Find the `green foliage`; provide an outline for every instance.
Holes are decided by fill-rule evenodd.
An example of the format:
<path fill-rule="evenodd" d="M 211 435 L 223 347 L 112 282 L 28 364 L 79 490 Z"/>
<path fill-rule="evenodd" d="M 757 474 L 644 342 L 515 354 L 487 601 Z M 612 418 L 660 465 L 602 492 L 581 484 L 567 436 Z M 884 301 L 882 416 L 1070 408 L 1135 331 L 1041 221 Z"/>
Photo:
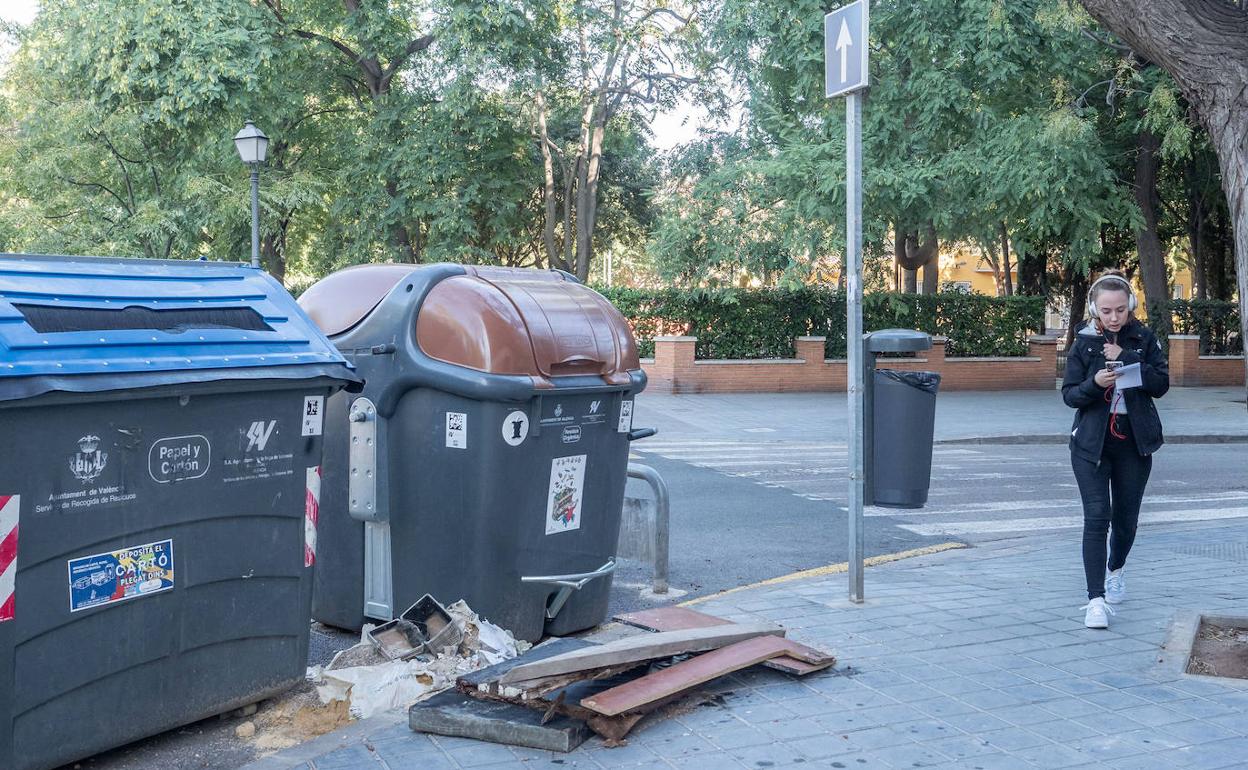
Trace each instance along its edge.
<path fill-rule="evenodd" d="M 1188 300 L 1176 299 L 1169 302 L 1169 307 L 1174 323 L 1173 334 L 1198 335 L 1200 339 L 1200 351 L 1202 355 L 1243 355 L 1244 345 L 1240 333 L 1239 304 L 1230 301 L 1210 300 Z"/>
<path fill-rule="evenodd" d="M 697 357 L 707 359 L 792 358 L 795 336 L 825 336 L 827 356 L 842 359 L 846 354 L 846 310 L 844 294 L 816 288 L 736 290 L 731 289 L 649 290 L 597 287 L 628 318 L 645 356 L 653 355 L 653 337 L 667 335 L 697 336 Z M 947 337 L 947 356 L 1025 356 L 1028 336 L 1043 330 L 1044 300 L 1038 297 L 993 297 L 948 291 L 932 295 L 909 295 L 881 292 L 864 296 L 864 327 L 868 330 L 911 328 Z"/>

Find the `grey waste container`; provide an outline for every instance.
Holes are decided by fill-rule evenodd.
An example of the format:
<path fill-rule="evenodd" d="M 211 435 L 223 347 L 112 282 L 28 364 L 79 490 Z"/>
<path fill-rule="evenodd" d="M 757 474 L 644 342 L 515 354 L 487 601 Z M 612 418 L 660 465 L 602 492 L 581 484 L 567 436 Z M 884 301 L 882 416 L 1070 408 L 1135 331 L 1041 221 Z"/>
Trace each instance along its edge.
<path fill-rule="evenodd" d="M 926 504 L 930 483 L 936 395 L 941 377 L 936 372 L 875 369 L 876 356 L 881 353 L 918 352 L 931 348 L 930 336 L 922 332 L 900 329 L 890 329 L 867 334 L 867 365 L 873 373 L 867 380 L 868 436 L 864 447 L 869 461 L 864 488 L 864 503 L 871 505 L 900 508 L 918 508 Z"/>
<path fill-rule="evenodd" d="M 480 614 L 526 640 L 593 627 L 605 618 L 619 530 L 630 440 L 643 434 L 632 427 L 633 398 L 646 384 L 632 335 L 620 314 L 601 296 L 560 272 L 447 265 L 370 265 L 343 270 L 312 286 L 299 301 L 368 382 L 360 395 L 334 397 L 327 418 L 322 531 L 325 535 L 312 615 L 326 624 L 353 629 L 368 620 L 390 620 L 426 593 L 446 604 L 464 598 Z"/>
<path fill-rule="evenodd" d="M 250 267 L 213 263 L 0 255 L 0 768 L 22 770 L 50 768 L 271 696 L 303 680 L 307 656 L 323 406 L 333 391 L 356 377 L 275 280 Z"/>

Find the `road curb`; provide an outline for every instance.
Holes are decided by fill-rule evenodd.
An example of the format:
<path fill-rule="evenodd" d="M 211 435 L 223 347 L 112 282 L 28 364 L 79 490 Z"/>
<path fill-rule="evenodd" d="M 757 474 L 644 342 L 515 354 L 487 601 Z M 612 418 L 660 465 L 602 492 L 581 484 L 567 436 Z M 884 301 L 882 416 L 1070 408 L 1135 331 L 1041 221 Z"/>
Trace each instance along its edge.
<path fill-rule="evenodd" d="M 777 585 L 793 581 L 821 577 L 834 574 L 842 574 L 848 571 L 848 562 L 843 562 L 796 572 L 733 588 L 681 602 L 676 606 L 691 606 L 716 599 L 739 592 Z M 956 549 L 971 548 L 969 544 L 955 541 L 951 541 L 888 554 L 878 555 L 864 559 L 864 566 L 875 566 L 911 558 L 930 555 Z"/>

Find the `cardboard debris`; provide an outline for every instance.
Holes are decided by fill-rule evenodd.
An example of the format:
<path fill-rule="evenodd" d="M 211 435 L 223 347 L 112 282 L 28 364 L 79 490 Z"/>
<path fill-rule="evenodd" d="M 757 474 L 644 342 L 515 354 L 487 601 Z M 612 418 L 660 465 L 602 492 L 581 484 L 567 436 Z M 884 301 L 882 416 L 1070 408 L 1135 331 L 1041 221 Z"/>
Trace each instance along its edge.
<path fill-rule="evenodd" d="M 315 686 L 322 704 L 340 701 L 348 702 L 350 715 L 357 720 L 394 708 L 402 708 L 453 687 L 460 676 L 515 657 L 528 648 L 527 643 L 515 640 L 510 633 L 480 618 L 462 600 L 444 610 L 451 622 L 439 626 L 433 635 L 439 639 L 458 639 L 458 644 L 444 646 L 435 654 L 426 653 L 404 660 L 390 660 L 376 646 L 368 628 L 362 634 L 366 640 L 347 650 L 341 651 L 327 667 L 309 667 L 308 678 Z"/>

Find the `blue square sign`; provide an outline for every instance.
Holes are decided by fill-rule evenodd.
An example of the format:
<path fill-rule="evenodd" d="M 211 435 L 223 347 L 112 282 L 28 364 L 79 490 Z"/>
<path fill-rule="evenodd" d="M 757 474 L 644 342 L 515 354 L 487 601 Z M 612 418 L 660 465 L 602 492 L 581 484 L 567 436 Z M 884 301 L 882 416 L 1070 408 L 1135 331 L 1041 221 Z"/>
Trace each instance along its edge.
<path fill-rule="evenodd" d="M 858 0 L 824 16 L 825 40 L 825 95 L 830 99 L 868 86 L 868 0 Z"/>

